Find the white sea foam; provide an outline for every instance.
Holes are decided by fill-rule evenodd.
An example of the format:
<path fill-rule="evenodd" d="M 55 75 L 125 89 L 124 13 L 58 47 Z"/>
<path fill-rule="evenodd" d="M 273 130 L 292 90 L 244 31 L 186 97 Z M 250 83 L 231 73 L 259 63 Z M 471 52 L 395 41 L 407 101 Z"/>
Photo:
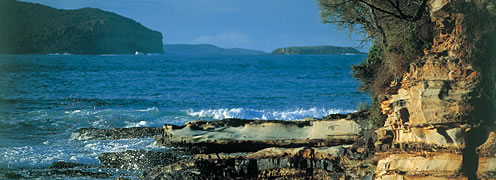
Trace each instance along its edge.
<path fill-rule="evenodd" d="M 154 138 L 142 138 L 140 139 L 105 140 L 77 141 L 68 141 L 64 139 L 57 139 L 48 145 L 44 144 L 40 144 L 18 147 L 0 148 L 0 167 L 5 168 L 30 168 L 49 167 L 54 162 L 60 161 L 71 162 L 76 162 L 84 164 L 99 164 L 98 155 L 105 152 L 118 152 L 127 150 L 146 149 L 154 142 Z"/>
<path fill-rule="evenodd" d="M 158 108 L 154 107 L 152 107 L 150 108 L 138 110 L 135 111 L 144 112 L 154 111 L 159 112 Z"/>
<path fill-rule="evenodd" d="M 134 122 L 130 122 L 126 121 L 127 126 L 126 127 L 126 128 L 133 127 L 144 127 L 148 126 L 148 123 L 145 121 Z"/>
<path fill-rule="evenodd" d="M 321 118 L 322 117 L 329 114 L 342 113 L 350 113 L 356 110 L 348 110 L 338 109 L 330 108 L 332 109 L 318 108 L 313 107 L 308 109 L 298 108 L 287 110 L 281 111 L 265 110 L 247 109 L 243 108 L 221 109 L 203 109 L 198 111 L 190 110 L 185 111 L 188 115 L 201 118 L 204 117 L 216 119 L 231 118 L 253 119 L 272 120 L 294 120 L 303 119 L 309 117 Z"/>
<path fill-rule="evenodd" d="M 66 111 L 63 113 L 69 114 L 73 114 L 81 112 L 81 110 L 75 110 L 73 111 Z"/>

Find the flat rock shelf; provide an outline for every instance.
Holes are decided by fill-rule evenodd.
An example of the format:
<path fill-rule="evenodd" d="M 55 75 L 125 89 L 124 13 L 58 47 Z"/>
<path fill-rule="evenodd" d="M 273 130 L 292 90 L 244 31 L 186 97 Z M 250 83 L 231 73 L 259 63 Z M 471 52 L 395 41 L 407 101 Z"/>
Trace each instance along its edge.
<path fill-rule="evenodd" d="M 310 119 L 289 121 L 275 120 L 261 120 L 227 119 L 215 121 L 191 121 L 182 126 L 165 124 L 158 135 L 155 128 L 83 129 L 74 133 L 75 140 L 82 140 L 93 138 L 115 140 L 121 138 L 140 138 L 156 135 L 154 145 L 171 148 L 166 152 L 156 152 L 152 150 L 132 150 L 104 153 L 99 156 L 103 168 L 120 168 L 124 170 L 132 169 L 142 171 L 140 178 L 145 179 L 277 179 L 281 178 L 302 179 L 327 179 L 346 178 L 357 179 L 372 178 L 377 162 L 373 157 L 375 150 L 374 143 L 377 139 L 376 133 L 368 128 L 367 115 L 352 115 L 327 116 L 322 119 Z"/>

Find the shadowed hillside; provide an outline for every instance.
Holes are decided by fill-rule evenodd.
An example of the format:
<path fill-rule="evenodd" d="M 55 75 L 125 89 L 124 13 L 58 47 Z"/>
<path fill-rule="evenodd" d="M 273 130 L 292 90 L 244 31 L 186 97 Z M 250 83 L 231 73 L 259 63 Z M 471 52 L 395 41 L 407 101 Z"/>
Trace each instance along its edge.
<path fill-rule="evenodd" d="M 164 44 L 164 49 L 165 53 L 171 54 L 184 55 L 262 55 L 266 53 L 262 51 L 238 48 L 233 48 L 225 49 L 227 48 L 222 48 L 209 44 L 166 44 L 165 46 Z"/>
<path fill-rule="evenodd" d="M 131 54 L 137 51 L 149 53 L 163 53 L 162 44 L 162 36 L 160 32 L 154 31 L 147 28 L 132 19 L 126 18 L 116 14 L 93 8 L 87 8 L 72 10 L 61 10 L 42 5 L 11 0 L 2 0 L 0 3 L 0 53 L 17 54 L 36 54 L 59 53 L 84 54 Z"/>

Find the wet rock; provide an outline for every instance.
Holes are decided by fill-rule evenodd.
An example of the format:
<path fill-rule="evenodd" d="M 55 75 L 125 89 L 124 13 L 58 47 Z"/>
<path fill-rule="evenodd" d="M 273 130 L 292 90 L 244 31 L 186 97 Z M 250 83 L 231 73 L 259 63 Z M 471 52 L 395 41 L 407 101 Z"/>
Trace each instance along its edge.
<path fill-rule="evenodd" d="M 73 168 L 83 166 L 83 164 L 76 163 L 72 162 L 68 162 L 58 161 L 60 162 L 56 162 L 52 163 L 52 164 L 51 168 L 54 169 L 60 169 Z"/>
<path fill-rule="evenodd" d="M 104 153 L 100 154 L 98 158 L 105 167 L 127 169 L 132 169 L 139 170 L 153 167 L 155 166 L 166 165 L 176 161 L 180 159 L 179 157 L 171 153 L 166 152 L 162 152 L 142 150 L 128 150 L 123 152 L 114 152 Z"/>
<path fill-rule="evenodd" d="M 206 121 L 197 121 L 186 123 L 186 126 L 179 129 L 169 125 L 164 125 L 164 134 L 156 139 L 157 145 L 179 147 L 191 152 L 198 153 L 216 153 L 223 152 L 227 153 L 244 152 L 255 152 L 259 150 L 271 147 L 284 147 L 288 148 L 301 147 L 324 147 L 345 144 L 351 144 L 356 141 L 361 134 L 363 127 L 354 121 L 341 119 L 337 120 L 319 120 L 297 121 L 266 121 L 256 120 L 226 119 L 225 120 L 208 122 Z"/>
<path fill-rule="evenodd" d="M 163 166 L 159 166 L 148 169 L 144 171 L 140 177 L 141 179 L 163 180 L 168 179 L 166 180 L 175 179 L 194 180 L 213 179 L 210 177 L 202 176 L 200 171 L 195 165 L 194 161 L 182 160 L 169 165 Z"/>
<path fill-rule="evenodd" d="M 354 120 L 338 119 L 329 120 L 311 119 L 296 121 L 225 119 L 220 121 L 194 121 L 186 123 L 184 127 L 164 125 L 164 134 L 156 139 L 158 145 L 177 147 L 181 150 L 196 154 L 193 159 L 165 166 L 155 167 L 151 170 L 146 170 L 143 174 L 143 179 L 173 179 L 178 176 L 189 174 L 192 178 L 205 179 L 268 179 L 280 178 L 303 179 L 324 179 L 345 177 L 358 179 L 371 175 L 375 168 L 375 161 L 371 160 L 374 149 L 374 142 L 377 138 L 373 131 L 367 131 L 367 137 L 363 136 L 366 126 L 361 124 Z M 359 139 L 361 143 L 354 143 Z"/>
<path fill-rule="evenodd" d="M 113 175 L 109 173 L 97 172 L 91 172 L 79 170 L 75 170 L 72 169 L 68 170 L 53 170 L 47 173 L 49 174 L 46 175 L 51 176 L 58 176 L 77 177 L 82 177 L 101 178 L 108 178 L 112 176 Z"/>
<path fill-rule="evenodd" d="M 25 177 L 19 174 L 15 173 L 5 173 L 3 177 L 6 179 L 27 179 L 27 177 Z"/>
<path fill-rule="evenodd" d="M 323 120 L 329 120 L 338 119 L 342 119 L 347 118 L 347 115 L 345 114 L 330 114 L 325 116 L 324 115 Z"/>
<path fill-rule="evenodd" d="M 314 148 L 268 148 L 252 153 L 232 153 L 198 154 L 191 160 L 157 168 L 143 173 L 144 178 L 166 179 L 173 177 L 180 171 L 183 175 L 187 172 L 196 174 L 194 177 L 200 178 L 205 177 L 208 179 L 271 179 L 277 178 L 296 179 L 325 179 L 342 177 L 355 177 L 359 179 L 374 172 L 375 168 L 374 164 L 366 165 L 374 162 L 363 160 L 361 164 L 357 161 L 347 161 L 347 156 L 350 145 L 344 146 Z M 367 166 L 367 170 L 358 168 Z M 356 175 L 351 176 L 348 173 Z"/>
<path fill-rule="evenodd" d="M 364 120 L 369 118 L 370 114 L 370 112 L 368 111 L 359 111 L 361 112 L 357 112 L 345 114 L 331 114 L 327 115 L 322 118 L 324 120 L 343 119 L 352 120 L 350 119 L 357 120 Z"/>
<path fill-rule="evenodd" d="M 121 177 L 118 177 L 114 178 L 114 180 L 133 180 L 130 178 Z"/>
<path fill-rule="evenodd" d="M 146 127 L 133 127 L 131 128 L 124 128 L 110 129 L 88 128 L 83 128 L 79 129 L 71 135 L 71 139 L 76 140 L 104 140 L 127 139 L 140 138 L 151 137 L 161 135 L 163 131 L 162 128 Z"/>

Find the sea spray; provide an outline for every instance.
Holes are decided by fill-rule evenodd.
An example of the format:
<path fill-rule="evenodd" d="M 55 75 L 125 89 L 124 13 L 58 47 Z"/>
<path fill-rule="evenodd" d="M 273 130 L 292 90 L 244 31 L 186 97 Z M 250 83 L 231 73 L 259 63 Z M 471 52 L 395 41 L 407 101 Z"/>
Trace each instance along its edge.
<path fill-rule="evenodd" d="M 294 120 L 303 119 L 308 117 L 321 118 L 326 115 L 331 114 L 345 113 L 349 113 L 354 112 L 354 110 L 348 109 L 336 109 L 332 108 L 330 109 L 313 107 L 308 109 L 301 108 L 297 108 L 285 110 L 262 110 L 242 108 L 235 108 L 227 109 L 229 108 L 213 109 L 204 109 L 197 111 L 191 109 L 185 111 L 188 115 L 200 118 L 211 118 L 216 119 L 233 118 L 250 119 L 273 120 Z"/>

